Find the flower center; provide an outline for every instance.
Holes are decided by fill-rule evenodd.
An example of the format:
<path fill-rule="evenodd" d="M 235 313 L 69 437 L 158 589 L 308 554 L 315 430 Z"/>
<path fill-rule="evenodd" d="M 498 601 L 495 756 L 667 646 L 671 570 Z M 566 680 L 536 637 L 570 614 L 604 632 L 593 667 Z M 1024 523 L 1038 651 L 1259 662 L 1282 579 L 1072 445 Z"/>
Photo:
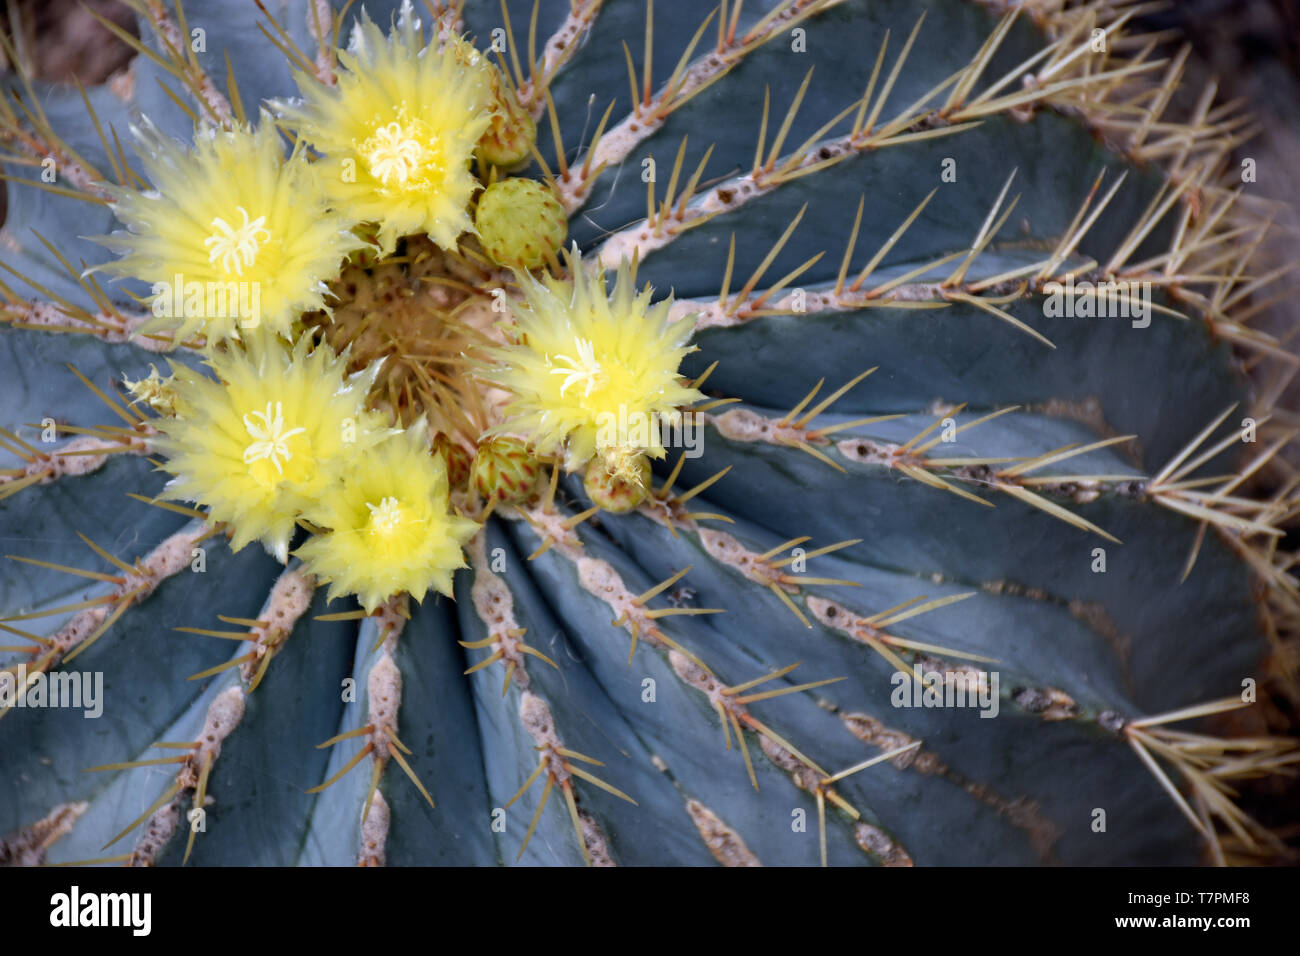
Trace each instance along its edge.
<path fill-rule="evenodd" d="M 397 560 L 406 558 L 418 548 L 427 530 L 428 516 L 422 513 L 419 508 L 405 505 L 395 496 L 385 496 L 376 504 L 366 502 L 370 514 L 363 531 L 372 555 L 381 559 Z"/>
<path fill-rule="evenodd" d="M 246 209 L 241 206 L 236 208 L 243 219 L 239 227 L 233 227 L 220 217 L 214 218 L 210 226 L 215 232 L 203 242 L 209 253 L 209 262 L 214 264 L 218 262 L 226 274 L 242 275 L 242 268 L 253 266 L 259 249 L 270 239 L 270 232 L 264 228 L 265 216 L 260 216 L 251 221 Z"/>
<path fill-rule="evenodd" d="M 645 490 L 645 466 L 644 449 L 629 445 L 615 445 L 603 450 L 604 461 L 606 472 L 611 478 L 624 483 L 635 489 Z"/>
<path fill-rule="evenodd" d="M 305 428 L 299 427 L 286 430 L 281 402 L 268 403 L 265 411 L 252 411 L 243 416 L 243 423 L 249 435 L 253 440 L 244 450 L 243 459 L 258 480 L 264 483 L 271 483 L 284 476 L 284 466 L 294 458 L 289 445 L 289 439 L 306 432 Z M 275 477 L 271 476 L 266 465 L 258 465 L 263 461 L 275 469 Z"/>
<path fill-rule="evenodd" d="M 576 337 L 575 342 L 577 358 L 565 355 L 557 355 L 556 360 L 567 364 L 568 368 L 551 368 L 551 375 L 562 375 L 566 377 L 561 385 L 560 394 L 565 396 L 571 387 L 583 386 L 583 398 L 590 397 L 593 390 L 608 383 L 609 376 L 595 357 L 593 343 L 589 340 Z"/>
<path fill-rule="evenodd" d="M 378 505 L 366 502 L 366 506 L 370 512 L 370 517 L 367 523 L 367 530 L 370 535 L 386 539 L 392 537 L 406 521 L 406 514 L 400 503 L 396 497 L 389 496 L 383 498 Z"/>
<path fill-rule="evenodd" d="M 430 152 L 421 140 L 420 134 L 425 131 L 420 121 L 404 124 L 394 121 L 375 129 L 374 133 L 362 145 L 361 150 L 371 174 L 385 186 L 392 184 L 403 187 L 430 159 Z"/>

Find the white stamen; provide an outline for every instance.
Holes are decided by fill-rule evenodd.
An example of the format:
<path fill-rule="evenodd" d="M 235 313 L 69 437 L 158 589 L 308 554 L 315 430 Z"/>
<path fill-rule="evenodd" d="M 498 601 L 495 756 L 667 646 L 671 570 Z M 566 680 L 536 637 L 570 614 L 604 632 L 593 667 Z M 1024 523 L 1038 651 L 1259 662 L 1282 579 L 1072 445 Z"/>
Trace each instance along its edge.
<path fill-rule="evenodd" d="M 387 186 L 392 178 L 400 185 L 404 185 L 419 169 L 426 158 L 425 148 L 409 130 L 396 121 L 379 127 L 362 147 L 371 174 Z"/>
<path fill-rule="evenodd" d="M 260 247 L 270 239 L 270 232 L 264 228 L 265 215 L 250 221 L 248 211 L 241 205 L 238 209 L 243 221 L 236 229 L 219 216 L 213 219 L 210 227 L 216 232 L 204 241 L 204 246 L 209 249 L 209 261 L 214 264 L 220 259 L 221 267 L 227 274 L 232 272 L 242 276 L 242 269 L 253 265 Z"/>
<path fill-rule="evenodd" d="M 268 403 L 265 412 L 253 411 L 243 416 L 243 422 L 248 433 L 254 439 L 243 452 L 243 463 L 250 465 L 263 459 L 269 459 L 279 474 L 283 474 L 281 459 L 286 463 L 293 458 L 288 446 L 288 439 L 299 433 L 305 433 L 306 429 L 302 427 L 286 430 L 281 402 Z M 257 424 L 253 419 L 261 419 L 261 424 Z"/>
<path fill-rule="evenodd" d="M 388 536 L 395 532 L 403 520 L 404 514 L 400 503 L 396 497 L 389 496 L 383 498 L 378 505 L 365 503 L 371 514 L 368 526 L 368 530 L 373 534 Z"/>
<path fill-rule="evenodd" d="M 580 384 L 584 385 L 584 398 L 589 397 L 593 389 L 608 381 L 607 375 L 595 357 L 593 342 L 582 338 L 575 338 L 575 344 L 578 355 L 577 359 L 564 355 L 557 355 L 556 360 L 568 363 L 569 368 L 552 368 L 550 374 L 567 376 L 561 386 L 560 395 L 565 395 L 570 387 Z"/>

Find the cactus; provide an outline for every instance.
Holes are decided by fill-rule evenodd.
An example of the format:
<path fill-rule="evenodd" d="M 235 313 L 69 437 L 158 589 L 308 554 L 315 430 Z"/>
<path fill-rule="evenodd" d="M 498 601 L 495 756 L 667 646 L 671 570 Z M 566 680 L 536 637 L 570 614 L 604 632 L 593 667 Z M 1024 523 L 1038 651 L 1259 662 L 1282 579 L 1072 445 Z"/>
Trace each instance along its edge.
<path fill-rule="evenodd" d="M 1260 264 L 1270 217 L 1230 159 L 1249 122 L 1183 86 L 1183 57 L 1161 58 L 1121 2 L 723 0 L 709 12 L 683 0 L 379 1 L 342 13 L 323 0 L 253 17 L 241 0 L 131 0 L 142 30 L 130 71 L 81 92 L 31 80 L 12 45 L 0 114 L 8 204 L 0 251 L 2 405 L 0 647 L 0 862 L 90 864 L 965 864 L 1254 862 L 1287 854 L 1285 843 L 1234 801 L 1240 787 L 1296 761 L 1295 745 L 1273 725 L 1294 679 L 1300 589 L 1282 538 L 1298 499 L 1283 463 L 1291 442 L 1266 372 L 1291 360 L 1285 343 L 1250 325 L 1276 274 Z M 156 282 L 181 268 L 232 280 L 246 270 L 275 294 L 222 320 L 210 299 L 175 317 Z M 536 227 L 547 254 L 519 254 L 537 198 L 562 209 L 574 251 L 562 257 L 553 222 Z"/>

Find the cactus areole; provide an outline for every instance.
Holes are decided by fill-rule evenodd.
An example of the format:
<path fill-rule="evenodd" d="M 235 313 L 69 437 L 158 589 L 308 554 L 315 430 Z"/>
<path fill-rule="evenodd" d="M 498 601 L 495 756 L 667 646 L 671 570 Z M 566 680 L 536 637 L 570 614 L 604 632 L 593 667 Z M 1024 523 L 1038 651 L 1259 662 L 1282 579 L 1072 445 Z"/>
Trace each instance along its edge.
<path fill-rule="evenodd" d="M 9 210 L 0 233 L 0 533 L 8 550 L 0 585 L 0 862 L 223 865 L 687 865 L 1180 864 L 1269 861 L 1286 845 L 1236 800 L 1297 755 L 1267 719 L 1295 679 L 1300 590 L 1285 537 L 1300 497 L 1280 463 L 1295 451 L 1260 371 L 1288 364 L 1287 344 L 1251 325 L 1270 289 L 1269 216 L 1229 159 L 1244 123 L 1182 82 L 1183 60 L 1162 58 L 1121 3 L 793 0 L 721 3 L 518 0 L 290 4 L 231 17 L 214 1 L 149 0 L 129 69 L 81 93 L 13 72 L 0 111 Z"/>

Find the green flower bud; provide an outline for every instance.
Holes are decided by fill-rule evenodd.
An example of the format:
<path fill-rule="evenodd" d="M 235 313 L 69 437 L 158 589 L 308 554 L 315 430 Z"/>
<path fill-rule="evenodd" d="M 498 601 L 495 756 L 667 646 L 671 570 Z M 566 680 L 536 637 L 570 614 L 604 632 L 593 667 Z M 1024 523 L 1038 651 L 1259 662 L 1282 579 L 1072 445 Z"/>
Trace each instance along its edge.
<path fill-rule="evenodd" d="M 543 184 L 530 179 L 511 178 L 492 184 L 479 197 L 475 222 L 484 251 L 497 264 L 515 269 L 532 269 L 544 263 L 548 253 L 554 254 L 562 247 L 567 231 L 567 220 L 562 205 Z"/>

